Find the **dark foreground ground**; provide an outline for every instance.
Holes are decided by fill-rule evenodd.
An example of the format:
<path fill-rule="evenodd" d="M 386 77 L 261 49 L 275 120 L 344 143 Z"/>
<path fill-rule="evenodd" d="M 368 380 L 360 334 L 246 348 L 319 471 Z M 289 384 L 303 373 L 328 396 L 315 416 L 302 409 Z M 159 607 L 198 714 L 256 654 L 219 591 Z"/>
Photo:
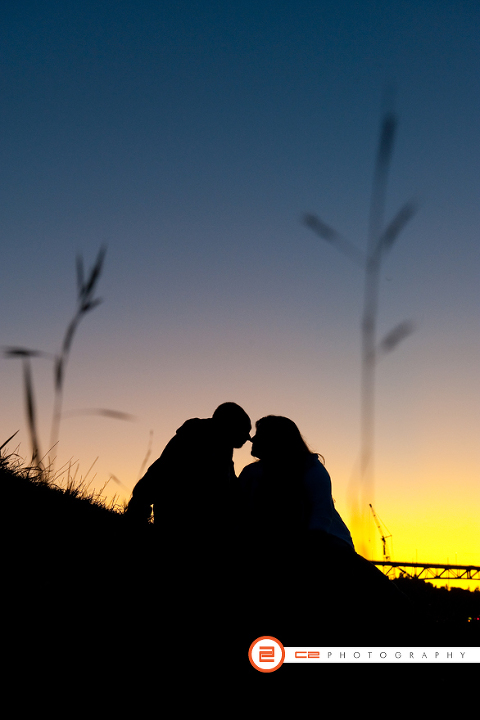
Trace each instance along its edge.
<path fill-rule="evenodd" d="M 2 506 L 4 545 L 2 574 L 4 606 L 3 652 L 12 676 L 22 675 L 28 685 L 41 680 L 42 692 L 55 692 L 62 682 L 77 690 L 95 687 L 143 687 L 141 691 L 158 698 L 160 686 L 167 690 L 178 678 L 201 677 L 208 686 L 222 678 L 261 676 L 248 662 L 248 647 L 258 636 L 273 635 L 285 646 L 372 647 L 467 647 L 480 645 L 480 623 L 467 618 L 480 616 L 480 592 L 441 590 L 421 581 L 405 580 L 392 583 L 367 561 L 331 555 L 317 538 L 310 538 L 294 549 L 264 551 L 224 540 L 205 546 L 190 539 L 183 547 L 156 534 L 152 525 L 141 529 L 130 527 L 124 515 L 3 472 Z"/>

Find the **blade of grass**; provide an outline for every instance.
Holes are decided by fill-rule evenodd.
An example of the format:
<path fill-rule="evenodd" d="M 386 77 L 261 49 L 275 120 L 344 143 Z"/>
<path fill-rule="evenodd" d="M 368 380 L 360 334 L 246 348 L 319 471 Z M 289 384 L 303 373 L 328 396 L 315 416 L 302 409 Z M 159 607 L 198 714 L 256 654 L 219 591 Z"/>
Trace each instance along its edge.
<path fill-rule="evenodd" d="M 334 245 L 342 252 L 362 268 L 365 267 L 365 255 L 353 244 L 328 225 L 316 215 L 310 214 L 306 214 L 303 219 L 304 224 L 311 229 L 320 237 L 330 244 Z"/>
<path fill-rule="evenodd" d="M 32 463 L 40 468 L 40 455 L 36 419 L 36 414 L 32 375 L 30 362 L 30 358 L 26 356 L 23 361 L 26 412 L 32 448 Z"/>
<path fill-rule="evenodd" d="M 17 431 L 0 446 L 0 451 L 17 435 L 19 431 Z"/>
<path fill-rule="evenodd" d="M 380 253 L 390 249 L 401 231 L 416 212 L 416 205 L 413 201 L 409 201 L 401 208 L 387 227 L 382 233 L 378 242 L 376 251 Z"/>

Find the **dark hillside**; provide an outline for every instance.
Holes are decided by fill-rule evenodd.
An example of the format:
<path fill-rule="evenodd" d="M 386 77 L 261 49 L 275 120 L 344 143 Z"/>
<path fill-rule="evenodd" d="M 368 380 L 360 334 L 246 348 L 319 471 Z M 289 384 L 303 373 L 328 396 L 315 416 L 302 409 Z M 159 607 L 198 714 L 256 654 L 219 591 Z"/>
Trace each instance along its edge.
<path fill-rule="evenodd" d="M 34 469 L 13 469 L 4 462 L 0 468 L 4 545 L 2 576 L 3 582 L 4 611 L 9 619 L 7 638 L 12 655 L 28 661 L 45 662 L 53 656 L 57 657 L 56 667 L 64 661 L 75 664 L 94 648 L 99 657 L 116 655 L 120 643 L 125 649 L 131 644 L 127 631 L 130 616 L 137 615 L 141 595 L 139 584 L 146 588 L 143 558 L 148 550 L 149 526 L 142 536 L 130 533 L 122 514 L 103 505 L 101 499 L 83 494 L 78 488 L 62 489 L 45 479 Z"/>
<path fill-rule="evenodd" d="M 333 568 L 331 574 L 318 570 L 326 565 L 315 554 L 295 572 L 295 582 L 267 558 L 253 571 L 250 562 L 226 548 L 214 563 L 205 559 L 198 565 L 198 548 L 172 558 L 172 548 L 158 542 L 152 524 L 140 531 L 129 526 L 122 511 L 106 507 L 98 497 L 85 496 L 77 489 L 60 489 L 33 470 L 13 469 L 4 461 L 0 469 L 4 539 L 3 585 L 11 655 L 23 663 L 41 663 L 51 656 L 74 665 L 87 655 L 99 664 L 122 667 L 146 664 L 145 672 L 153 671 L 150 662 L 152 648 L 175 647 L 181 664 L 185 646 L 197 648 L 202 657 L 209 658 L 213 638 L 229 640 L 230 651 L 248 664 L 246 653 L 251 642 L 262 634 L 277 636 L 284 645 L 334 646 L 478 645 L 480 622 L 467 619 L 480 616 L 480 594 L 461 590 L 440 590 L 423 581 L 397 581 L 393 595 L 387 591 L 394 586 L 386 578 L 377 596 L 367 593 L 362 571 L 354 582 Z"/>

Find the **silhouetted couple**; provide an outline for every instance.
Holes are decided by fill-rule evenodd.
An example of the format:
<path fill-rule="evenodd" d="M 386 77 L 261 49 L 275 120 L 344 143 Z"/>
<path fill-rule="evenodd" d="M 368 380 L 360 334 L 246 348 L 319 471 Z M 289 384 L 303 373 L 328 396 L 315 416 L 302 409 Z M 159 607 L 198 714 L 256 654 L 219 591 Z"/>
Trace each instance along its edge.
<path fill-rule="evenodd" d="M 204 608 L 208 605 L 210 618 L 231 610 L 233 601 L 241 610 L 237 615 L 252 632 L 279 634 L 288 645 L 326 643 L 325 628 L 341 627 L 365 631 L 382 628 L 392 613 L 396 614 L 397 624 L 405 602 L 391 581 L 373 565 L 355 552 L 350 532 L 335 508 L 330 477 L 318 455 L 310 450 L 295 423 L 286 417 L 268 415 L 257 422 L 255 436 L 250 437 L 252 426 L 247 413 L 237 404 L 229 402 L 218 406 L 211 418 L 187 420 L 177 431 L 160 456 L 134 488 L 127 512 L 128 519 L 146 524 L 153 504 L 155 535 L 160 541 L 162 575 L 176 592 L 174 603 L 186 601 L 189 614 L 196 607 L 194 625 L 204 617 Z M 237 478 L 234 471 L 233 451 L 251 440 L 251 454 L 258 460 L 246 466 Z M 285 626 L 291 627 L 297 634 L 288 641 Z M 312 634 L 315 628 L 324 634 L 317 637 Z"/>
<path fill-rule="evenodd" d="M 350 533 L 333 505 L 330 476 L 318 456 L 309 449 L 294 422 L 285 417 L 268 416 L 256 422 L 256 435 L 250 438 L 252 425 L 249 416 L 239 405 L 229 402 L 219 406 L 209 419 L 188 419 L 177 431 L 160 456 L 134 488 L 127 513 L 130 518 L 146 521 L 154 507 L 154 523 L 161 530 L 167 530 L 179 543 L 182 538 L 194 539 L 198 544 L 206 539 L 222 544 L 234 534 L 268 548 L 268 536 L 284 543 L 292 542 L 307 530 L 316 530 L 326 534 L 334 545 L 354 549 Z M 237 480 L 234 469 L 233 450 L 243 446 L 248 439 L 252 442 L 251 454 L 258 460 L 244 468 Z"/>

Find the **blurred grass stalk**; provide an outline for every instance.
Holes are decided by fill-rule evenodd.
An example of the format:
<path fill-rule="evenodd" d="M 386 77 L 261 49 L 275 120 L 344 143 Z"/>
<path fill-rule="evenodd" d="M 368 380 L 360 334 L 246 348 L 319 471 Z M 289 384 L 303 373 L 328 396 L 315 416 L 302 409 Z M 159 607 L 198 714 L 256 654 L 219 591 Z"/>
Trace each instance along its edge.
<path fill-rule="evenodd" d="M 83 259 L 77 255 L 77 309 L 66 330 L 60 354 L 55 361 L 54 379 L 55 395 L 52 425 L 50 443 L 50 447 L 54 447 L 59 438 L 62 409 L 64 384 L 66 368 L 75 332 L 85 315 L 99 305 L 103 300 L 94 297 L 95 290 L 102 271 L 106 250 L 104 245 L 100 250 L 95 263 L 87 280 L 84 279 Z"/>
<path fill-rule="evenodd" d="M 59 355 L 55 356 L 39 351 L 18 347 L 4 348 L 4 355 L 9 358 L 20 357 L 23 363 L 23 380 L 25 409 L 32 452 L 32 463 L 40 471 L 44 470 L 40 446 L 37 422 L 36 407 L 31 359 L 36 357 L 53 358 L 54 364 L 54 405 L 50 441 L 50 450 L 58 443 L 62 410 L 66 368 L 74 337 L 79 324 L 86 314 L 99 305 L 103 300 L 94 297 L 96 287 L 102 271 L 106 251 L 106 247 L 101 247 L 96 260 L 87 278 L 85 279 L 82 257 L 77 257 L 77 307 L 75 313 L 66 330 Z M 115 411 L 97 411 L 104 414 L 113 413 Z M 122 413 L 116 413 L 117 417 L 121 417 Z M 124 415 L 124 419 L 129 416 Z"/>
<path fill-rule="evenodd" d="M 375 378 L 377 361 L 381 354 L 388 352 L 413 331 L 413 322 L 403 321 L 388 332 L 381 342 L 377 344 L 377 323 L 381 264 L 386 252 L 390 250 L 401 231 L 416 211 L 416 204 L 412 200 L 404 204 L 384 230 L 384 222 L 387 182 L 391 163 L 397 120 L 393 112 L 386 112 L 382 118 L 379 141 L 375 164 L 371 200 L 366 254 L 315 215 L 309 214 L 304 217 L 305 224 L 324 240 L 334 245 L 364 270 L 364 296 L 361 326 L 361 373 L 360 492 L 351 498 L 354 523 L 361 541 L 361 553 L 367 553 L 366 540 L 367 536 L 368 504 L 373 499 L 374 481 L 375 411 Z"/>

